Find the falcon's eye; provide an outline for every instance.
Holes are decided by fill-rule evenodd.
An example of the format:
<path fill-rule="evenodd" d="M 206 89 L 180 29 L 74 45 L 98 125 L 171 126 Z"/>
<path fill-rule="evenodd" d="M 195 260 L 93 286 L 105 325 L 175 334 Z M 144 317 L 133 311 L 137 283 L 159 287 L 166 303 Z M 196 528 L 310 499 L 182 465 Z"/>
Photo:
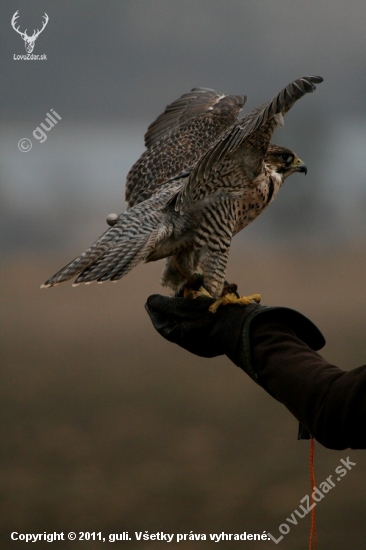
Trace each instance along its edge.
<path fill-rule="evenodd" d="M 286 153 L 282 153 L 281 155 L 280 153 L 280 158 L 287 164 L 291 164 L 293 162 L 294 158 L 295 157 L 291 154 Z"/>

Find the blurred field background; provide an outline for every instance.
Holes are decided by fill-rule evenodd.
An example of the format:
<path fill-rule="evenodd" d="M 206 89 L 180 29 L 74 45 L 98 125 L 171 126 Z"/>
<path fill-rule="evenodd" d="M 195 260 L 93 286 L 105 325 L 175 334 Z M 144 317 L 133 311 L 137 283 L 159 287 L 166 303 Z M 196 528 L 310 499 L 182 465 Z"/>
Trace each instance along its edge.
<path fill-rule="evenodd" d="M 237 282 L 242 293 L 261 292 L 264 304 L 283 305 L 300 310 L 317 324 L 328 340 L 322 355 L 346 370 L 366 363 L 366 224 L 365 137 L 366 133 L 365 4 L 362 0 L 346 4 L 331 1 L 223 2 L 115 1 L 77 1 L 6 1 L 1 6 L 2 120 L 0 152 L 2 275 L 1 518 L 4 548 L 24 548 L 26 543 L 10 542 L 10 533 L 101 531 L 105 534 L 140 531 L 176 533 L 270 532 L 274 535 L 309 491 L 308 442 L 297 442 L 297 421 L 225 358 L 199 359 L 159 338 L 143 309 L 147 295 L 162 291 L 158 283 L 162 264 L 140 266 L 120 283 L 73 288 L 68 284 L 41 292 L 39 284 L 91 243 L 104 229 L 106 215 L 123 210 L 124 177 L 143 150 L 143 132 L 165 105 L 194 86 L 207 86 L 229 93 L 248 93 L 248 109 L 270 98 L 292 79 L 308 74 L 320 74 L 326 79 L 314 95 L 305 97 L 286 117 L 286 127 L 277 131 L 274 141 L 294 149 L 308 165 L 308 176 L 293 175 L 268 211 L 233 241 L 227 279 Z M 316 445 L 315 466 L 318 483 L 326 479 L 346 456 L 357 464 L 317 506 L 319 548 L 362 550 L 365 544 L 365 451 L 331 451 Z M 23 42 L 9 24 L 17 9 L 26 28 L 36 28 L 45 10 L 51 21 L 36 43 L 35 53 L 47 53 L 47 62 L 15 62 L 12 55 L 25 53 Z M 310 521 L 308 517 L 292 528 L 279 547 L 294 550 L 306 548 Z M 31 135 L 52 107 L 62 118 L 41 145 Z M 33 149 L 22 154 L 16 146 L 22 137 L 32 138 Z M 170 543 L 170 547 L 215 547 L 209 542 Z M 132 541 L 128 548 L 160 548 L 162 543 Z M 80 548 L 80 542 L 57 543 L 60 548 Z M 83 547 L 100 548 L 104 543 L 88 542 Z M 50 545 L 45 541 L 34 546 L 42 550 Z M 252 549 L 274 543 L 251 543 Z M 237 543 L 224 542 L 225 548 L 237 548 Z"/>

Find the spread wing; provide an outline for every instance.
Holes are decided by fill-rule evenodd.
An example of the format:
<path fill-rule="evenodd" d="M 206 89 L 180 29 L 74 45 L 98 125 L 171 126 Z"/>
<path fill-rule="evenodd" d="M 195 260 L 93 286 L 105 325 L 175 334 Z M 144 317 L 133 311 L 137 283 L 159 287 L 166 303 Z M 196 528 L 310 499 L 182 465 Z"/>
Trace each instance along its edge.
<path fill-rule="evenodd" d="M 185 170 L 195 165 L 199 159 L 227 128 L 231 127 L 236 120 L 246 100 L 245 96 L 237 96 L 225 95 L 213 90 L 205 88 L 195 88 L 166 107 L 165 111 L 150 125 L 145 135 L 145 142 L 147 149 L 131 169 L 127 176 L 125 197 L 130 207 L 147 199 L 165 182 L 177 176 Z"/>
<path fill-rule="evenodd" d="M 171 131 L 185 120 L 203 114 L 212 108 L 224 95 L 219 93 L 213 89 L 196 87 L 192 89 L 189 93 L 184 94 L 179 98 L 167 106 L 165 110 L 154 122 L 150 124 L 144 137 L 146 147 L 148 148 L 154 145 L 167 133 Z"/>
<path fill-rule="evenodd" d="M 179 193 L 175 202 L 175 210 L 181 210 L 186 203 L 202 197 L 216 190 L 212 185 L 205 187 L 205 185 L 210 179 L 223 161 L 230 157 L 235 158 L 245 170 L 249 179 L 253 180 L 261 173 L 263 166 L 263 161 L 273 133 L 277 125 L 283 125 L 283 115 L 293 106 L 295 102 L 306 94 L 312 92 L 316 89 L 315 85 L 320 83 L 324 80 L 318 76 L 311 76 L 298 79 L 292 82 L 270 101 L 261 105 L 253 110 L 231 126 L 228 130 L 224 132 L 199 160 L 192 171 L 184 187 Z"/>

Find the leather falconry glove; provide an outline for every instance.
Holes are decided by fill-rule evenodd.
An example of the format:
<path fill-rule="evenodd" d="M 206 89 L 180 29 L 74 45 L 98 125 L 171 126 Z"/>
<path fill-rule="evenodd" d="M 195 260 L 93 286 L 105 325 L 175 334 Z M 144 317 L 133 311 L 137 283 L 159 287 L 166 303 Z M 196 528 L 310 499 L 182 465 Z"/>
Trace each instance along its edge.
<path fill-rule="evenodd" d="M 216 300 L 208 298 L 189 299 L 185 298 L 170 298 L 159 295 L 153 295 L 148 298 L 145 307 L 156 330 L 166 339 L 199 356 L 208 358 L 226 354 L 238 367 L 245 371 L 250 377 L 260 385 L 260 379 L 251 359 L 250 330 L 253 320 L 257 323 L 271 321 L 282 322 L 292 329 L 298 338 L 304 342 L 312 349 L 316 351 L 324 347 L 325 341 L 321 333 L 311 321 L 297 311 L 288 308 L 263 306 L 256 303 L 251 303 L 247 306 L 227 305 L 219 307 L 215 314 L 210 313 L 208 308 Z"/>

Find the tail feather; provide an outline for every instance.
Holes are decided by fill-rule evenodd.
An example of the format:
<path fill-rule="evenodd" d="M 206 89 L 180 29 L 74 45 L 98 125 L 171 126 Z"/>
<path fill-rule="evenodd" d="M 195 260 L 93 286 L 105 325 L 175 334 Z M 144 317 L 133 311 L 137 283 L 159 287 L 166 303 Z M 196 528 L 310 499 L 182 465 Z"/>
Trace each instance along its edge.
<path fill-rule="evenodd" d="M 74 284 L 87 283 L 94 281 L 117 280 L 125 275 L 140 262 L 146 259 L 155 246 L 158 232 L 158 226 L 161 219 L 161 213 L 157 211 L 146 211 L 140 207 L 136 207 L 119 216 L 117 223 L 106 231 L 92 246 L 46 281 L 40 288 L 49 288 L 78 276 Z"/>
<path fill-rule="evenodd" d="M 96 280 L 100 282 L 110 279 L 113 275 L 127 264 L 133 258 L 148 239 L 148 235 L 144 234 L 134 239 L 132 249 L 125 240 L 117 245 L 106 254 L 83 271 L 78 277 L 75 282 L 75 284 L 90 282 Z"/>
<path fill-rule="evenodd" d="M 51 277 L 40 287 L 43 288 L 47 288 L 55 286 L 72 278 L 95 262 L 109 250 L 113 245 L 113 240 L 112 229 L 105 232 L 95 243 L 79 256 L 77 257 Z"/>
<path fill-rule="evenodd" d="M 146 260 L 155 247 L 156 241 L 158 237 L 158 232 L 156 229 L 150 236 L 147 240 L 143 246 L 123 267 L 116 271 L 109 277 L 111 281 L 116 281 L 122 278 L 141 262 Z M 103 278 L 98 280 L 100 281 L 107 280 Z"/>

